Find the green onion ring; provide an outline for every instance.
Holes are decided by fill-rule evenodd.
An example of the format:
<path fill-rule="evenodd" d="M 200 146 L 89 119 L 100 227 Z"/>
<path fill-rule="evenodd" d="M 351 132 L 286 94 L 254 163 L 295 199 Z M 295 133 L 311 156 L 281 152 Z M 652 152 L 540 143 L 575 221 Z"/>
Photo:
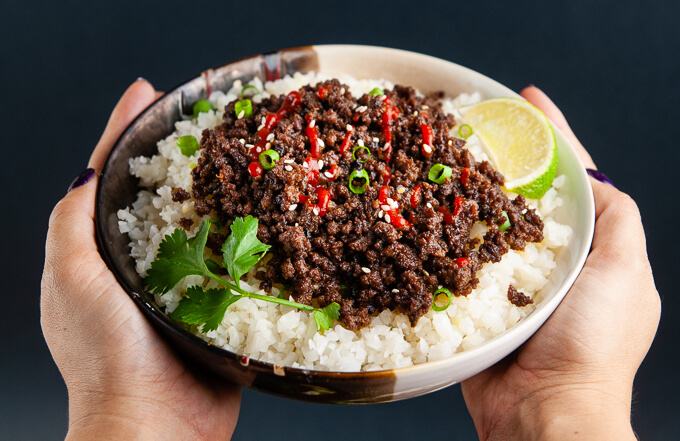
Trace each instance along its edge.
<path fill-rule="evenodd" d="M 276 163 L 280 159 L 280 155 L 274 150 L 270 149 L 263 152 L 259 155 L 259 160 L 263 168 L 263 169 L 267 170 L 271 169 L 275 167 Z"/>
<path fill-rule="evenodd" d="M 509 217 L 506 211 L 502 211 L 503 216 L 505 217 L 505 221 L 499 228 L 500 230 L 504 232 L 511 226 L 511 221 L 510 223 Z"/>
<path fill-rule="evenodd" d="M 244 99 L 235 103 L 234 110 L 237 117 L 238 118 L 242 111 L 243 113 L 243 117 L 249 117 L 252 113 L 252 102 L 248 99 Z"/>
<path fill-rule="evenodd" d="M 376 87 L 369 92 L 369 96 L 373 96 L 384 95 L 384 90 L 380 88 Z"/>
<path fill-rule="evenodd" d="M 239 96 L 242 97 L 246 96 L 245 93 L 248 90 L 254 90 L 254 93 L 249 94 L 248 96 L 252 96 L 256 95 L 260 93 L 259 89 L 256 86 L 252 85 L 247 85 L 242 88 L 240 93 Z"/>
<path fill-rule="evenodd" d="M 365 146 L 359 145 L 355 147 L 352 152 L 352 156 L 353 160 L 357 160 L 356 153 L 359 149 L 365 149 L 368 153 L 368 157 L 367 159 L 363 161 L 359 160 L 360 163 L 364 163 L 370 159 L 371 157 L 371 153 L 369 148 Z"/>
<path fill-rule="evenodd" d="M 445 310 L 450 306 L 452 299 L 452 295 L 451 291 L 446 288 L 441 288 L 436 291 L 433 294 L 432 309 L 437 312 Z M 441 307 L 437 306 L 436 303 L 436 299 L 439 294 L 444 294 L 448 297 L 448 301 L 446 305 Z"/>
<path fill-rule="evenodd" d="M 177 145 L 180 149 L 183 155 L 189 157 L 193 155 L 199 148 L 199 144 L 195 137 L 191 135 L 181 136 L 177 141 Z"/>
<path fill-rule="evenodd" d="M 197 118 L 199 113 L 204 113 L 209 111 L 213 109 L 214 107 L 212 103 L 208 100 L 198 100 L 193 106 L 193 118 Z"/>
<path fill-rule="evenodd" d="M 428 173 L 428 179 L 433 182 L 439 184 L 444 184 L 446 179 L 452 176 L 452 168 L 448 166 L 441 164 L 437 163 L 431 167 Z"/>
<path fill-rule="evenodd" d="M 349 188 L 353 193 L 358 194 L 363 194 L 367 189 L 370 181 L 369 176 L 366 170 L 362 169 L 360 170 L 355 170 L 350 173 L 349 178 L 348 184 Z M 356 179 L 364 179 L 366 183 L 361 186 L 355 186 L 353 182 Z"/>
<path fill-rule="evenodd" d="M 473 130 L 468 124 L 464 124 L 459 127 L 458 134 L 460 138 L 465 139 L 466 139 L 473 134 Z M 463 130 L 465 127 L 467 130 L 464 134 Z"/>

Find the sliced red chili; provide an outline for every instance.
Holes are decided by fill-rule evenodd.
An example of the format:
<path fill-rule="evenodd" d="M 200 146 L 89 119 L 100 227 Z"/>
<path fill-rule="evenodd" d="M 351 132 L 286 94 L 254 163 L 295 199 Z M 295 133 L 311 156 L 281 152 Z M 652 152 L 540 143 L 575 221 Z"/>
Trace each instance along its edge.
<path fill-rule="evenodd" d="M 391 214 L 390 216 L 390 220 L 393 226 L 397 227 L 398 228 L 405 227 L 409 226 L 409 222 L 403 217 L 399 215 L 395 214 Z"/>
<path fill-rule="evenodd" d="M 439 212 L 443 214 L 445 224 L 452 224 L 454 221 L 454 214 L 451 213 L 446 207 L 440 206 L 438 210 Z"/>
<path fill-rule="evenodd" d="M 308 124 L 305 130 L 306 135 L 309 137 L 311 146 L 310 147 L 311 156 L 314 158 L 320 158 L 320 148 L 318 134 L 318 128 L 314 125 Z"/>
<path fill-rule="evenodd" d="M 461 210 L 464 199 L 465 198 L 460 197 L 456 197 L 454 201 L 454 210 L 453 215 L 456 216 L 460 211 Z"/>
<path fill-rule="evenodd" d="M 317 93 L 319 98 L 323 99 L 324 98 L 326 97 L 328 91 L 328 87 L 320 87 Z"/>
<path fill-rule="evenodd" d="M 421 185 L 417 185 L 414 189 L 411 195 L 410 201 L 411 205 L 414 209 L 416 208 L 420 201 L 420 197 L 421 189 L 422 191 Z"/>
<path fill-rule="evenodd" d="M 463 168 L 462 172 L 461 173 L 461 183 L 466 187 L 469 181 L 470 171 L 468 168 Z"/>
<path fill-rule="evenodd" d="M 301 193 L 299 193 L 298 198 L 298 203 L 306 203 L 309 201 L 309 197 L 308 196 Z"/>
<path fill-rule="evenodd" d="M 339 150 L 340 155 L 344 154 L 348 149 L 349 149 L 353 132 L 353 127 L 349 126 L 352 129 L 347 131 Z"/>
<path fill-rule="evenodd" d="M 456 265 L 461 268 L 466 266 L 469 265 L 469 260 L 465 257 L 461 257 L 456 259 Z"/>
<path fill-rule="evenodd" d="M 431 126 L 426 124 L 422 124 L 421 127 L 423 143 L 422 148 L 422 152 L 424 156 L 430 156 L 433 152 L 433 131 Z"/>
<path fill-rule="evenodd" d="M 387 199 L 389 196 L 390 187 L 385 185 L 384 185 L 380 187 L 378 201 L 379 199 L 380 204 L 384 205 L 387 204 Z"/>
<path fill-rule="evenodd" d="M 339 168 L 337 164 L 333 164 L 329 169 L 327 173 L 328 174 L 324 174 L 328 180 L 333 181 L 337 178 L 338 168 Z"/>
<path fill-rule="evenodd" d="M 254 177 L 260 176 L 263 172 L 263 168 L 261 164 L 258 162 L 251 162 L 248 167 L 248 171 L 251 176 Z"/>

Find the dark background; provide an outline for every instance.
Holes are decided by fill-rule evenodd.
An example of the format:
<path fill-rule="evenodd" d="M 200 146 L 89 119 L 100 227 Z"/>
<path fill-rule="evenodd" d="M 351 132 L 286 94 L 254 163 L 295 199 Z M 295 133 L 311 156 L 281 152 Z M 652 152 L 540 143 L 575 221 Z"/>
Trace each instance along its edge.
<path fill-rule="evenodd" d="M 600 168 L 639 203 L 647 234 L 649 252 L 664 310 L 657 338 L 637 377 L 633 407 L 633 425 L 644 440 L 675 439 L 680 409 L 680 389 L 678 344 L 680 306 L 672 280 L 679 214 L 675 180 L 680 159 L 677 136 L 680 113 L 680 3 L 676 0 L 647 1 L 577 1 L 459 2 L 403 1 L 341 2 L 259 1 L 250 5 L 215 1 L 198 3 L 170 0 L 156 3 L 71 1 L 45 2 L 3 0 L 0 4 L 0 71 L 3 168 L 0 174 L 5 191 L 1 223 L 5 238 L 0 257 L 4 288 L 0 305 L 0 439 L 57 440 L 67 431 L 67 397 L 65 387 L 45 345 L 39 325 L 39 284 L 44 256 L 44 242 L 49 213 L 74 177 L 82 170 L 119 96 L 139 75 L 146 78 L 160 90 L 170 88 L 202 70 L 233 59 L 265 51 L 308 44 L 347 43 L 387 46 L 425 53 L 468 66 L 518 91 L 531 82 L 544 89 L 559 105 Z M 420 433 L 429 440 L 477 438 L 457 385 L 436 393 L 403 402 L 359 407 L 332 407 L 297 403 L 245 390 L 236 439 L 418 439 Z"/>

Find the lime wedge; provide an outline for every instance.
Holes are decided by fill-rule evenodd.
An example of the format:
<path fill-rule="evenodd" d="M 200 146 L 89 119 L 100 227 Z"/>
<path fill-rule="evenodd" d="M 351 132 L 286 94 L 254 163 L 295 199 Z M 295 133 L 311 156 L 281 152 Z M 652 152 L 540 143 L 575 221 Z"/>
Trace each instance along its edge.
<path fill-rule="evenodd" d="M 556 140 L 548 118 L 537 108 L 526 101 L 518 98 L 493 98 L 460 109 L 466 122 L 479 137 L 495 168 L 505 176 L 505 185 L 508 190 L 533 199 L 540 199 L 550 187 L 555 176 L 558 160 Z"/>

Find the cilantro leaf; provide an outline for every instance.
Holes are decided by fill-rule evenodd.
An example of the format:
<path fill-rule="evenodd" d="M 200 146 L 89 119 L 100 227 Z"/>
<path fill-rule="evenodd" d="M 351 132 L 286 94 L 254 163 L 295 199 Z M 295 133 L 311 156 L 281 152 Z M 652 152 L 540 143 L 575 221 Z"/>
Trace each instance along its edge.
<path fill-rule="evenodd" d="M 211 222 L 207 221 L 202 223 L 198 232 L 194 238 L 187 239 L 186 231 L 182 229 L 177 229 L 170 235 L 166 235 L 160 245 L 158 254 L 147 273 L 145 280 L 146 286 L 155 294 L 162 294 L 167 292 L 175 286 L 185 277 L 191 275 L 208 275 L 209 273 L 204 262 L 203 255 Z"/>
<path fill-rule="evenodd" d="M 339 319 L 339 315 L 340 305 L 336 302 L 334 302 L 319 310 L 315 310 L 313 314 L 316 324 L 318 331 L 324 330 L 323 331 L 330 329 L 333 325 L 333 321 Z"/>
<path fill-rule="evenodd" d="M 199 325 L 204 324 L 201 331 L 206 332 L 217 329 L 219 325 L 222 321 L 229 306 L 243 297 L 237 294 L 233 294 L 230 289 L 209 289 L 206 293 L 201 286 L 192 286 L 187 289 L 185 297 L 180 301 L 178 306 L 172 314 L 172 318 L 183 322 L 189 324 Z"/>
<path fill-rule="evenodd" d="M 223 264 L 234 281 L 240 288 L 240 277 L 245 274 L 262 258 L 270 246 L 260 242 L 257 237 L 258 219 L 249 215 L 245 219 L 241 218 L 236 218 L 231 226 L 232 233 L 225 242 L 222 248 L 224 260 Z"/>

